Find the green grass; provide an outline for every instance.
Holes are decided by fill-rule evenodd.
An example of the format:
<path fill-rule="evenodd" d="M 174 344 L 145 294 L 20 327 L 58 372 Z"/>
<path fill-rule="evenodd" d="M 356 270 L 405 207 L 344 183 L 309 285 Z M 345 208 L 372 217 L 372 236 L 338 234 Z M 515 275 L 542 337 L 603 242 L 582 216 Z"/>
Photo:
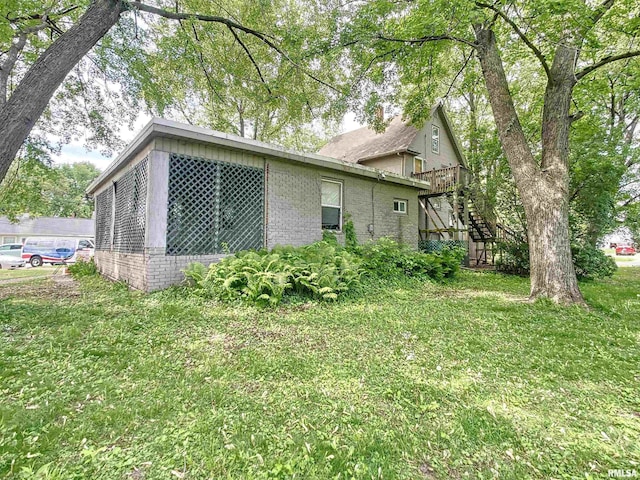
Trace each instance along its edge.
<path fill-rule="evenodd" d="M 409 479 L 491 478 L 512 479 L 608 478 L 607 469 L 640 469 L 640 268 L 622 269 L 611 279 L 581 285 L 591 309 L 559 307 L 547 302 L 526 303 L 527 280 L 490 273 L 463 272 L 459 281 L 444 286 L 410 281 L 369 287 L 367 298 L 349 298 L 335 304 L 291 304 L 275 310 L 223 306 L 187 297 L 181 288 L 146 295 L 94 278 L 85 279 L 78 288 L 41 280 L 34 285 L 0 286 L 0 464 L 0 477 L 53 479 L 360 478 Z"/>
<path fill-rule="evenodd" d="M 9 269 L 0 269 L 0 281 L 5 279 L 38 277 L 50 275 L 55 271 L 56 267 L 49 267 L 27 268 L 21 267 L 23 268 Z"/>
<path fill-rule="evenodd" d="M 635 255 L 633 256 L 615 256 L 614 258 L 616 262 L 631 262 L 635 261 Z"/>

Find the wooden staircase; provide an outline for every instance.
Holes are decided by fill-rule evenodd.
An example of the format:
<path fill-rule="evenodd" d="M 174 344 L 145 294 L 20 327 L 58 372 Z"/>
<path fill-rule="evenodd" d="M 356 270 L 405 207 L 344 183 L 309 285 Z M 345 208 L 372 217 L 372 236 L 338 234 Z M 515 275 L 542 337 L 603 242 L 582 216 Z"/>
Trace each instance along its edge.
<path fill-rule="evenodd" d="M 445 196 L 452 206 L 457 218 L 463 226 L 475 248 L 475 265 L 494 265 L 494 253 L 497 243 L 503 241 L 522 241 L 521 237 L 498 220 L 494 211 L 488 213 L 478 206 L 482 204 L 470 188 L 470 174 L 463 166 L 456 166 L 443 169 L 417 173 L 412 176 L 430 182 L 430 189 L 419 192 L 419 197 L 427 202 L 429 198 Z M 426 230 L 427 233 L 436 233 L 441 234 L 446 231 L 452 234 L 456 232 L 460 233 L 461 229 L 445 228 Z"/>
<path fill-rule="evenodd" d="M 497 244 L 501 242 L 516 241 L 523 241 L 522 237 L 499 221 L 494 211 L 483 214 L 477 206 L 479 202 L 470 189 L 466 189 L 462 204 L 462 208 L 458 209 L 458 214 L 461 221 L 466 227 L 470 238 L 475 245 L 476 251 L 476 265 L 494 265 L 494 255 Z M 466 212 L 464 209 L 466 205 Z"/>

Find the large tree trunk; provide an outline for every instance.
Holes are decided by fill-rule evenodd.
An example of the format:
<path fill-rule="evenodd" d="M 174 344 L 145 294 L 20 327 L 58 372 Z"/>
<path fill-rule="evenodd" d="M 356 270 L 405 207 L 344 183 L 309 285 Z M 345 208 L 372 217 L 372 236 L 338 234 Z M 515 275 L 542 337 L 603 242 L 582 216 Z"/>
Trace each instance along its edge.
<path fill-rule="evenodd" d="M 32 66 L 8 100 L 0 109 L 0 182 L 4 178 L 16 155 L 57 89 L 71 70 L 108 31 L 118 20 L 123 10 L 122 0 L 95 0 L 75 25 L 57 39 L 38 59 Z"/>
<path fill-rule="evenodd" d="M 575 82 L 574 69 L 575 50 L 565 46 L 559 46 L 549 73 L 549 82 L 546 89 L 542 133 L 542 161 L 539 167 L 528 144 L 517 115 L 493 32 L 482 25 L 476 25 L 475 29 L 479 57 L 488 94 L 503 149 L 508 160 L 526 214 L 530 255 L 531 283 L 531 298 L 546 297 L 560 303 L 584 303 L 578 287 L 570 249 L 568 217 L 568 147 L 570 122 L 569 111 L 572 89 Z"/>
<path fill-rule="evenodd" d="M 542 179 L 537 183 L 537 187 L 534 191 L 520 192 L 527 219 L 527 230 L 529 246 L 530 262 L 531 298 L 547 297 L 556 302 L 565 304 L 578 303 L 584 303 L 578 287 L 571 253 L 569 236 L 568 203 L 567 195 L 553 183 Z"/>

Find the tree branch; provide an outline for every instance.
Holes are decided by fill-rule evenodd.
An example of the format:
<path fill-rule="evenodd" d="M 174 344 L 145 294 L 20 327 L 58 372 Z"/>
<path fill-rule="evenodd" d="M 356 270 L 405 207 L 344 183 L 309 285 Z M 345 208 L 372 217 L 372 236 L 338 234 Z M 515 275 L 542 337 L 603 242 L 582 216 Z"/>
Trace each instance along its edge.
<path fill-rule="evenodd" d="M 499 9 L 496 6 L 476 1 L 475 4 L 480 7 L 489 9 L 493 11 L 508 24 L 509 24 L 514 31 L 529 48 L 540 62 L 548 78 L 550 77 L 550 69 L 545 57 L 542 53 L 531 41 L 517 25 L 515 22 Z"/>
<path fill-rule="evenodd" d="M 448 97 L 452 90 L 457 80 L 462 73 L 466 68 L 473 55 L 474 51 L 473 49 L 469 54 L 464 60 L 463 64 L 456 74 L 448 88 L 448 89 L 444 97 L 444 99 L 448 98 Z"/>
<path fill-rule="evenodd" d="M 258 74 L 261 81 L 264 85 L 269 95 L 272 95 L 272 92 L 269 86 L 265 80 L 263 76 L 259 66 L 252 55 L 248 48 L 245 44 L 239 37 L 235 31 L 232 27 L 228 26 L 228 28 L 233 35 L 236 40 L 240 45 L 243 49 L 254 66 Z"/>
<path fill-rule="evenodd" d="M 227 28 L 238 30 L 257 38 L 282 56 L 289 62 L 306 75 L 312 79 L 338 93 L 343 94 L 340 90 L 324 81 L 305 69 L 297 63 L 277 45 L 274 42 L 274 37 L 256 30 L 252 29 L 234 21 L 224 17 L 191 13 L 173 12 L 151 6 L 134 0 L 127 3 L 130 7 L 165 18 L 175 20 L 196 20 L 204 22 L 218 23 L 227 26 Z"/>
<path fill-rule="evenodd" d="M 610 10 L 613 5 L 615 0 L 604 0 L 596 10 L 591 18 L 593 25 L 597 24 L 602 17 L 606 14 L 606 12 Z"/>
<path fill-rule="evenodd" d="M 37 20 L 43 19 L 44 16 L 51 17 L 58 17 L 63 16 L 79 8 L 79 5 L 73 5 L 58 12 L 53 13 L 37 14 L 33 14 L 20 17 L 15 17 L 11 18 L 9 13 L 4 17 L 11 23 L 15 23 L 20 21 Z"/>
<path fill-rule="evenodd" d="M 590 73 L 599 68 L 610 63 L 620 60 L 640 56 L 640 50 L 626 52 L 618 55 L 610 55 L 601 59 L 601 60 L 587 67 L 576 73 L 576 79 L 579 80 Z"/>
<path fill-rule="evenodd" d="M 392 37 L 388 37 L 379 33 L 375 38 L 380 40 L 403 43 L 408 44 L 421 44 L 430 42 L 446 40 L 459 42 L 475 48 L 477 47 L 477 44 L 471 41 L 458 37 L 447 35 L 438 35 L 426 36 L 415 39 L 404 39 Z"/>
<path fill-rule="evenodd" d="M 4 105 L 7 100 L 8 79 L 20 55 L 26 44 L 27 40 L 29 34 L 35 33 L 47 27 L 47 17 L 45 16 L 40 24 L 25 29 L 21 29 L 16 41 L 12 43 L 10 49 L 6 52 L 7 56 L 4 62 L 0 63 L 0 106 Z"/>

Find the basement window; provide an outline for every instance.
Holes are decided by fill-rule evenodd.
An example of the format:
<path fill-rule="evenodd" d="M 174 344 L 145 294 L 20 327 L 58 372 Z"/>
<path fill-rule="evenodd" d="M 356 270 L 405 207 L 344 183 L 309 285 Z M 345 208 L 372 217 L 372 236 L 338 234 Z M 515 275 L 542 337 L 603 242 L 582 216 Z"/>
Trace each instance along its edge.
<path fill-rule="evenodd" d="M 398 199 L 394 199 L 393 204 L 393 211 L 396 213 L 402 214 L 406 214 L 407 212 L 407 200 Z"/>
<path fill-rule="evenodd" d="M 342 222 L 342 183 L 337 181 L 329 180 L 322 180 L 321 193 L 322 221 L 322 229 L 331 230 L 341 230 Z"/>

